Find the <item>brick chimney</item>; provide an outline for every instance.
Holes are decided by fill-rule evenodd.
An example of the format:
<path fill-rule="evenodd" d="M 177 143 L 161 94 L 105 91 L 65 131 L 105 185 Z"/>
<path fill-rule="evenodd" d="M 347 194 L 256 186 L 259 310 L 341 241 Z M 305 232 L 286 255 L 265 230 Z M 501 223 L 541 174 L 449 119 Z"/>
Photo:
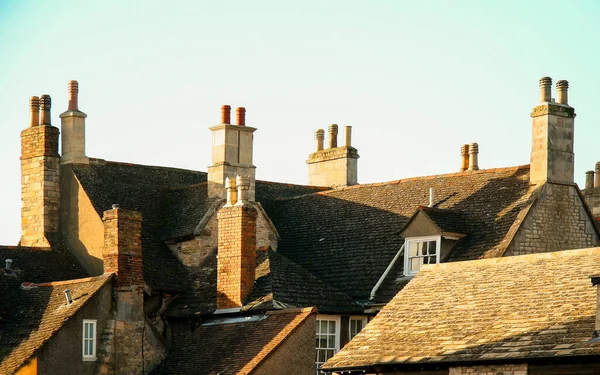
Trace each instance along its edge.
<path fill-rule="evenodd" d="M 328 131 L 329 135 L 328 149 L 323 149 L 325 131 L 319 128 L 315 133 L 316 148 L 314 153 L 310 154 L 307 161 L 309 172 L 309 184 L 316 186 L 327 186 L 334 187 L 355 185 L 358 184 L 357 167 L 357 161 L 359 156 L 356 148 L 352 147 L 351 140 L 351 126 L 345 126 L 345 132 L 344 145 L 338 148 L 338 124 L 331 124 Z"/>
<path fill-rule="evenodd" d="M 231 107 L 228 105 L 223 105 L 221 112 L 221 124 L 211 127 L 212 135 L 212 165 L 208 167 L 208 191 L 209 197 L 225 199 L 225 178 L 235 178 L 237 175 L 248 176 L 250 180 L 250 185 L 248 197 L 250 201 L 255 201 L 255 171 L 256 167 L 253 164 L 253 134 L 257 129 L 246 125 L 246 110 L 242 107 L 236 108 L 236 118 L 237 124 L 230 124 L 231 114 Z"/>
<path fill-rule="evenodd" d="M 139 212 L 122 209 L 116 203 L 111 210 L 105 211 L 103 215 L 104 229 L 104 246 L 103 250 L 104 272 L 116 274 L 113 280 L 113 297 L 115 301 L 112 320 L 107 323 L 111 329 L 104 335 L 108 337 L 108 344 L 102 349 L 106 352 L 103 362 L 104 373 L 135 374 L 141 373 L 143 369 L 150 371 L 152 367 L 159 363 L 166 353 L 166 348 L 160 339 L 147 325 L 143 309 L 144 305 L 144 280 L 142 246 L 142 217 Z"/>
<path fill-rule="evenodd" d="M 61 149 L 62 155 L 61 160 L 61 164 L 74 163 L 89 163 L 89 159 L 85 154 L 85 119 L 87 115 L 79 110 L 78 105 L 78 98 L 79 86 L 77 80 L 71 80 L 68 85 L 69 97 L 68 110 L 60 115 L 61 121 L 61 130 L 62 134 L 61 143 Z"/>
<path fill-rule="evenodd" d="M 60 204 L 59 173 L 60 158 L 58 150 L 59 129 L 51 125 L 51 99 L 49 95 L 42 95 L 41 98 L 34 96 L 30 98 L 30 126 L 21 132 L 21 234 L 20 245 L 34 247 L 49 247 L 59 228 L 59 208 Z"/>
<path fill-rule="evenodd" d="M 542 77 L 539 82 L 540 90 L 540 103 L 534 107 L 531 114 L 532 120 L 532 144 L 530 177 L 531 183 L 541 183 L 545 181 L 550 181 L 566 183 L 574 183 L 574 154 L 573 149 L 574 119 L 576 115 L 573 107 L 568 105 L 568 82 L 564 80 L 558 81 L 556 85 L 558 99 L 556 103 L 551 97 L 551 89 L 552 79 L 548 77 Z"/>
<path fill-rule="evenodd" d="M 217 310 L 241 307 L 254 286 L 256 261 L 256 230 L 257 210 L 249 201 L 248 195 L 250 187 L 250 181 L 248 177 L 242 177 L 238 176 L 237 179 L 228 178 L 226 182 L 228 191 L 228 200 L 218 213 L 218 254 L 217 277 Z M 234 193 L 237 187 L 237 195 Z"/>

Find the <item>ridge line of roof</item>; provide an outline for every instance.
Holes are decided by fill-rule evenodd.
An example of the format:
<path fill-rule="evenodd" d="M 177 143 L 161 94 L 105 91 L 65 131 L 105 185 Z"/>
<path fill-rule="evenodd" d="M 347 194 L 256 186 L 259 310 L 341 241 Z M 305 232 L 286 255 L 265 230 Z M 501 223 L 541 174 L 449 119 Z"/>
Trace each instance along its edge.
<path fill-rule="evenodd" d="M 469 171 L 455 172 L 443 174 L 420 176 L 388 181 L 363 184 L 334 188 L 329 190 L 320 191 L 291 197 L 276 198 L 275 201 L 283 201 L 297 199 L 314 195 L 325 195 L 336 192 L 362 188 L 367 187 L 372 187 L 394 185 L 406 182 L 442 178 L 454 177 L 490 173 L 502 172 L 514 170 L 514 171 L 530 169 L 530 164 L 522 165 L 509 167 L 482 169 L 475 171 Z"/>
<path fill-rule="evenodd" d="M 600 253 L 600 247 L 593 247 L 589 248 L 564 250 L 541 253 L 495 258 L 488 258 L 472 260 L 450 262 L 435 264 L 423 265 L 422 270 L 432 271 L 434 269 L 442 267 L 447 268 L 453 268 L 469 266 L 469 265 L 476 266 L 483 264 L 495 264 L 533 261 L 540 259 L 545 259 L 569 257 L 583 255 L 588 255 L 596 253 Z"/>
<path fill-rule="evenodd" d="M 207 172 L 204 172 L 190 169 L 174 167 L 162 166 L 149 165 L 133 163 L 114 161 L 107 160 L 98 158 L 89 158 L 90 164 L 94 163 L 95 164 L 109 164 L 125 166 L 138 167 L 146 168 L 151 169 L 166 169 L 176 171 L 187 172 L 191 172 L 201 174 L 207 174 Z M 73 164 L 76 165 L 88 165 L 86 164 Z"/>
<path fill-rule="evenodd" d="M 115 273 L 107 273 L 102 275 L 84 278 L 77 279 L 73 279 L 61 281 L 57 281 L 40 283 L 33 283 L 32 286 L 42 287 L 68 285 L 96 281 L 102 279 L 110 279 Z"/>

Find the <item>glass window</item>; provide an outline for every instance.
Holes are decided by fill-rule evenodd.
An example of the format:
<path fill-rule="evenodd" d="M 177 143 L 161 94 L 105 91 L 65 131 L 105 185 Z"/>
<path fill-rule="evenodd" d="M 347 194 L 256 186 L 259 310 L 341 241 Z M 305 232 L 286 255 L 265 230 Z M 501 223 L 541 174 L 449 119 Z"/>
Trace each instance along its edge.
<path fill-rule="evenodd" d="M 339 350 L 339 326 L 340 318 L 335 316 L 321 316 L 317 318 L 316 325 L 316 352 L 315 373 L 318 375 L 325 373 L 319 370 L 320 366 L 330 358 Z"/>
<path fill-rule="evenodd" d="M 406 239 L 406 247 L 409 251 L 405 251 L 405 266 L 406 274 L 411 275 L 418 273 L 418 272 L 424 264 L 435 264 L 439 262 L 439 252 L 440 236 L 436 237 L 414 238 Z"/>
<path fill-rule="evenodd" d="M 84 360 L 96 360 L 96 320 L 91 320 L 83 319 L 83 347 L 82 356 Z"/>
<path fill-rule="evenodd" d="M 350 332 L 350 340 L 355 336 L 363 329 L 367 322 L 367 318 L 365 317 L 350 317 L 350 328 L 349 326 Z"/>

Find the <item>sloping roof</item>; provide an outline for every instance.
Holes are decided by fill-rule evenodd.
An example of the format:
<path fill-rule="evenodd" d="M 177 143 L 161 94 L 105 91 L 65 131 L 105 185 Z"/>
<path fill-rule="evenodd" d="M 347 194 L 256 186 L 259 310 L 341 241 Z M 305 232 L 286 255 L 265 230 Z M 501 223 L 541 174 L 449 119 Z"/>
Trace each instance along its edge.
<path fill-rule="evenodd" d="M 420 206 L 418 210 L 422 211 L 442 232 L 449 232 L 463 234 L 468 234 L 469 230 L 469 221 L 465 214 L 461 211 L 450 209 L 443 209 L 431 207 Z"/>
<path fill-rule="evenodd" d="M 255 316 L 254 320 L 243 321 L 240 317 L 229 319 L 217 320 L 218 324 L 202 325 L 193 333 L 174 340 L 172 349 L 168 357 L 150 373 L 154 375 L 167 374 L 250 374 L 271 353 L 275 350 L 313 313 L 313 309 L 300 309 L 296 310 L 269 311 L 263 315 Z M 199 355 L 190 355 L 190 353 L 199 353 Z"/>
<path fill-rule="evenodd" d="M 102 217 L 102 213 L 117 202 L 123 208 L 142 212 L 142 232 L 144 271 L 145 282 L 153 289 L 177 292 L 190 289 L 189 273 L 165 244 L 163 240 L 191 236 L 204 215 L 215 201 L 207 197 L 207 173 L 182 169 L 141 165 L 106 161 L 99 159 L 90 159 L 90 164 L 73 164 L 72 170 L 88 195 L 97 213 Z M 256 199 L 266 203 L 278 198 L 306 194 L 326 190 L 327 188 L 269 182 L 256 181 Z"/>
<path fill-rule="evenodd" d="M 359 313 L 364 310 L 347 295 L 324 283 L 299 266 L 275 251 L 269 250 L 257 250 L 255 286 L 242 308 L 242 311 L 262 311 L 273 309 L 308 307 L 316 307 L 320 313 Z M 173 302 L 165 314 L 172 317 L 186 317 L 210 314 L 216 310 L 216 294 L 217 283 L 216 268 L 217 262 L 216 257 L 217 253 L 216 248 L 209 256 L 201 267 L 205 271 L 197 278 L 198 287 L 193 291 L 186 292 Z"/>
<path fill-rule="evenodd" d="M 166 291 L 183 291 L 189 288 L 188 272 L 175 256 L 159 238 L 164 222 L 165 191 L 170 188 L 181 186 L 197 184 L 206 181 L 207 173 L 171 168 L 146 166 L 113 162 L 96 159 L 90 159 L 90 165 L 76 164 L 72 166 L 74 173 L 88 195 L 97 213 L 101 218 L 104 211 L 110 209 L 113 204 L 117 203 L 123 208 L 142 212 L 142 236 L 144 275 L 145 281 L 151 288 Z"/>
<path fill-rule="evenodd" d="M 600 248 L 593 248 L 520 256 L 424 266 L 416 277 L 340 352 L 324 365 L 328 369 L 355 368 L 386 364 L 436 363 L 537 358 L 588 355 L 600 355 L 600 343 L 590 343 L 594 329 L 596 313 L 596 288 L 591 286 L 590 276 L 600 272 Z"/>
<path fill-rule="evenodd" d="M 2 300 L 0 307 L 0 374 L 11 374 L 21 366 L 78 311 L 82 308 L 89 299 L 106 283 L 110 280 L 111 275 L 57 282 L 34 284 L 28 288 L 21 288 L 22 281 L 40 281 L 48 277 L 57 277 L 64 278 L 75 277 L 81 274 L 79 268 L 64 262 L 61 256 L 52 251 L 0 249 L 0 258 L 9 257 L 13 260 L 14 271 L 9 273 L 0 269 L 0 293 Z M 73 303 L 67 307 L 63 291 L 67 288 L 71 289 Z"/>
<path fill-rule="evenodd" d="M 468 237 L 460 241 L 450 256 L 450 261 L 465 260 L 501 256 L 515 230 L 510 231 L 519 213 L 531 205 L 536 186 L 529 186 L 529 165 L 414 178 L 377 184 L 360 185 L 292 198 L 275 200 L 263 206 L 277 228 L 281 237 L 278 251 L 319 278 L 355 298 L 366 298 L 404 241 L 398 234 L 418 207 L 429 202 L 429 188 L 434 188 L 436 208 L 455 210 L 462 213 L 469 224 Z"/>

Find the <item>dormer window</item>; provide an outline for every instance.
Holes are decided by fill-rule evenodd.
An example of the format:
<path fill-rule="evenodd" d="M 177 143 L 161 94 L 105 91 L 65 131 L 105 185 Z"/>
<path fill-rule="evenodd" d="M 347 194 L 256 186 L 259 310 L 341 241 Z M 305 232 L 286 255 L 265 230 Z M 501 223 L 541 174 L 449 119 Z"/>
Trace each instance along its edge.
<path fill-rule="evenodd" d="M 405 265 L 406 275 L 414 275 L 419 272 L 419 271 L 424 264 L 436 264 L 440 262 L 441 236 L 436 236 L 405 238 Z"/>

